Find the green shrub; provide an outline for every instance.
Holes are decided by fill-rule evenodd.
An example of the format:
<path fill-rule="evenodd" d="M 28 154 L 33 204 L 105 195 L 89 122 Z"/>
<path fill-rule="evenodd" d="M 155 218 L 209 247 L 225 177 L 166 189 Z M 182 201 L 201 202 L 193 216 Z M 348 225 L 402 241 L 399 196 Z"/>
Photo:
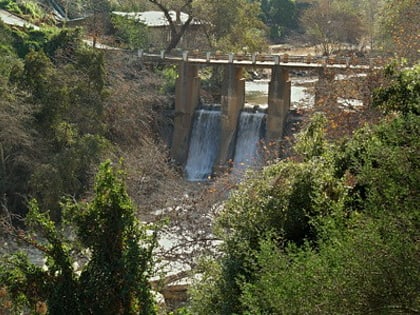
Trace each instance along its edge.
<path fill-rule="evenodd" d="M 420 270 L 417 265 L 420 255 L 419 232 L 420 214 L 418 210 L 419 180 L 420 117 L 417 110 L 419 102 L 416 80 L 418 68 L 396 73 L 390 84 L 378 92 L 384 109 L 392 113 L 376 125 L 363 127 L 351 138 L 338 145 L 329 144 L 323 136 L 323 116 L 316 116 L 299 138 L 297 150 L 301 155 L 301 159 L 280 162 L 267 167 L 243 183 L 231 195 L 220 215 L 217 233 L 223 241 L 220 259 L 204 263 L 203 280 L 192 291 L 192 311 L 197 314 L 418 314 L 420 307 Z"/>
<path fill-rule="evenodd" d="M 164 78 L 165 82 L 163 87 L 162 88 L 162 92 L 164 93 L 171 94 L 175 93 L 176 80 L 178 76 L 178 73 L 175 65 L 171 67 L 166 67 L 162 70 L 162 74 Z"/>
<path fill-rule="evenodd" d="M 155 306 L 150 290 L 149 278 L 153 267 L 152 252 L 155 245 L 155 233 L 149 233 L 150 229 L 143 225 L 136 219 L 133 205 L 127 194 L 123 179 L 123 174 L 108 161 L 102 164 L 96 178 L 94 199 L 89 203 L 85 202 L 78 204 L 67 202 L 62 205 L 67 217 L 63 230 L 57 228 L 46 212 L 41 212 L 36 201 L 31 202 L 30 210 L 26 218 L 27 232 L 19 231 L 19 238 L 30 244 L 46 258 L 46 269 L 31 263 L 26 254 L 18 253 L 0 259 L 0 281 L 15 304 L 13 306 L 17 313 L 26 307 L 34 312 L 40 302 L 46 303 L 49 314 L 132 314 L 151 315 L 155 314 Z M 73 267 L 74 262 L 82 257 L 87 261 L 81 266 L 80 275 Z M 75 229 L 76 239 L 68 239 L 65 232 L 71 227 Z"/>
<path fill-rule="evenodd" d="M 149 33 L 146 25 L 137 20 L 117 15 L 113 15 L 112 20 L 113 25 L 116 30 L 115 35 L 116 39 L 124 45 L 130 49 L 145 49 L 149 47 Z"/>

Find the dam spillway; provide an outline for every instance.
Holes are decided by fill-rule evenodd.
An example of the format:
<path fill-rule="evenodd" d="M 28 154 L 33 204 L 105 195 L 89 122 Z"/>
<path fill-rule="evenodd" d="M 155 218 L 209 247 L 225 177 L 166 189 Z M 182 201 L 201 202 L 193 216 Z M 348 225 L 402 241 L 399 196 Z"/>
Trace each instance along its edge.
<path fill-rule="evenodd" d="M 214 168 L 218 162 L 220 139 L 221 110 L 217 109 L 200 109 L 195 111 L 193 126 L 191 134 L 187 160 L 185 167 L 185 176 L 188 181 L 205 181 L 213 174 Z M 238 122 L 237 133 L 235 136 L 235 144 L 232 167 L 235 173 L 243 172 L 246 168 L 257 166 L 261 161 L 261 156 L 259 152 L 259 145 L 264 138 L 265 134 L 265 122 L 266 114 L 261 112 L 255 112 L 241 111 Z"/>
<path fill-rule="evenodd" d="M 220 140 L 220 110 L 198 109 L 195 113 L 195 117 L 191 134 L 190 144 L 188 152 L 188 156 L 185 168 L 185 176 L 188 181 L 202 181 L 207 179 L 213 172 L 213 167 L 216 162 Z"/>
<path fill-rule="evenodd" d="M 265 125 L 264 123 L 266 114 L 259 112 L 254 113 L 242 111 L 240 115 L 237 138 L 236 137 L 235 151 L 233 161 L 233 166 L 234 170 L 241 170 L 261 164 L 261 156 L 260 145 L 265 135 Z"/>

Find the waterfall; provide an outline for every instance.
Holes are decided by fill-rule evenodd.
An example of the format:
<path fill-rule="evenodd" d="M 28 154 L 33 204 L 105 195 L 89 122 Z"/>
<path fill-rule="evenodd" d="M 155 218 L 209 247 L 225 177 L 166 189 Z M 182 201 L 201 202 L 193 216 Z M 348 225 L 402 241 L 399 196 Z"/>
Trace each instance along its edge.
<path fill-rule="evenodd" d="M 242 171 L 246 168 L 259 165 L 261 161 L 261 156 L 259 150 L 259 145 L 264 136 L 264 122 L 265 114 L 257 112 L 258 113 L 241 112 L 235 150 L 233 167 L 235 171 Z"/>
<path fill-rule="evenodd" d="M 191 136 L 187 162 L 185 168 L 186 179 L 190 181 L 199 181 L 206 180 L 211 173 L 217 157 L 219 149 L 220 137 L 220 111 L 204 109 L 196 110 Z"/>

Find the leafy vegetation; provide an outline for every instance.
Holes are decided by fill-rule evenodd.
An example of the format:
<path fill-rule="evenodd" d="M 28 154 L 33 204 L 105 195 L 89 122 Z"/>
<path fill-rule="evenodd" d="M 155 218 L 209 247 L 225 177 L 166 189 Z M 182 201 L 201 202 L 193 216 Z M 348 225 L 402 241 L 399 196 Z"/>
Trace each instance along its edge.
<path fill-rule="evenodd" d="M 328 143 L 322 136 L 325 125 L 322 116 L 316 116 L 300 139 L 297 149 L 302 159 L 281 162 L 268 167 L 243 184 L 234 192 L 225 206 L 218 223 L 218 234 L 224 241 L 221 258 L 215 261 L 206 261 L 203 266 L 204 275 L 193 291 L 192 310 L 194 314 L 346 314 L 415 314 L 419 312 L 420 272 L 417 263 L 420 253 L 418 241 L 420 218 L 417 210 L 419 171 L 418 158 L 420 123 L 417 111 L 418 101 L 417 89 L 409 88 L 414 80 L 405 80 L 419 75 L 419 68 L 395 74 L 393 83 L 377 92 L 376 104 L 393 112 L 378 124 L 362 128 L 351 138 L 341 144 Z"/>
<path fill-rule="evenodd" d="M 63 197 L 75 200 L 90 200 L 94 174 L 100 161 L 109 156 L 116 160 L 124 155 L 128 173 L 128 189 L 145 214 L 152 206 L 167 204 L 167 196 L 182 188 L 165 189 L 172 185 L 179 185 L 177 173 L 167 163 L 167 150 L 157 137 L 162 119 L 160 115 L 168 102 L 166 97 L 159 92 L 162 83 L 159 75 L 143 70 L 138 63 L 128 63 L 124 55 L 116 52 L 111 55 L 90 48 L 82 42 L 81 29 L 43 29 L 36 31 L 10 27 L 0 23 L 0 197 L 1 220 L 11 214 L 11 223 L 25 229 L 1 231 L 6 240 L 11 234 L 28 245 L 30 253 L 36 252 L 36 256 L 48 256 L 47 270 L 23 255 L 1 259 L 0 312 L 33 312 L 57 314 L 112 313 L 155 314 L 154 301 L 150 295 L 148 278 L 151 270 L 151 251 L 154 245 L 154 236 L 145 233 L 133 215 L 138 215 L 121 185 L 122 181 L 118 172 L 109 171 L 118 183 L 108 190 L 113 194 L 115 208 L 107 209 L 109 193 L 103 192 L 99 211 L 109 211 L 105 214 L 100 214 L 85 202 L 76 206 L 70 203 L 62 204 Z M 117 220 L 118 214 L 122 216 L 120 236 L 121 254 L 107 243 L 101 249 L 94 243 L 105 236 L 111 237 L 103 241 L 117 240 L 119 236 L 106 231 L 101 234 L 97 227 L 101 224 L 112 226 Z M 98 251 L 112 249 L 109 265 L 101 263 L 105 256 Z M 66 229 L 71 225 L 81 230 L 77 239 Z M 27 218 L 25 227 L 14 215 Z M 97 220 L 93 230 L 86 231 L 93 220 Z M 38 200 L 28 206 L 28 200 L 34 197 Z M 101 190 L 112 184 L 110 178 Z M 104 303 L 92 302 L 99 297 Z M 109 214 L 114 221 L 106 223 Z M 83 266 L 74 270 L 76 262 Z M 65 217 L 73 210 L 71 218 Z M 110 169 L 109 163 L 103 168 Z"/>
<path fill-rule="evenodd" d="M 148 280 L 151 274 L 153 265 L 152 252 L 155 245 L 155 234 L 147 232 L 149 228 L 140 224 L 135 215 L 135 209 L 126 191 L 123 174 L 108 162 L 102 164 L 97 175 L 92 201 L 75 204 L 69 201 L 61 205 L 68 219 L 64 230 L 59 230 L 46 212 L 41 212 L 37 203 L 33 201 L 25 221 L 28 229 L 24 232 L 12 230 L 8 233 L 17 233 L 19 239 L 37 248 L 46 258 L 46 268 L 33 264 L 24 253 L 14 254 L 3 260 L 0 269 L 0 279 L 8 298 L 13 301 L 13 312 L 26 308 L 36 312 L 42 302 L 51 314 L 154 314 L 155 310 Z M 68 238 L 70 225 L 75 228 L 76 238 Z M 85 262 L 80 268 L 74 269 L 80 261 Z"/>
<path fill-rule="evenodd" d="M 266 25 L 270 28 L 269 35 L 271 40 L 277 40 L 284 37 L 289 30 L 297 28 L 298 22 L 297 6 L 295 1 L 287 0 L 261 0 L 261 5 L 260 3 L 262 14 L 262 19 Z"/>
<path fill-rule="evenodd" d="M 129 49 L 144 49 L 149 47 L 149 41 L 148 36 L 149 36 L 146 25 L 138 21 L 124 17 L 116 15 L 112 16 L 112 22 L 117 31 L 115 34 L 116 40 L 121 42 L 126 43 Z"/>
<path fill-rule="evenodd" d="M 418 33 L 417 19 L 420 13 L 420 5 L 418 1 L 412 0 L 402 0 L 400 1 L 387 1 L 381 13 L 380 25 L 382 29 L 381 36 L 384 50 L 390 53 L 393 53 L 402 58 L 405 58 L 409 60 L 412 65 L 418 62 L 418 52 L 420 48 L 420 45 L 417 39 Z"/>
<path fill-rule="evenodd" d="M 22 16 L 28 16 L 32 20 L 39 20 L 45 16 L 45 12 L 41 8 L 37 2 L 38 1 L 29 1 L 31 0 L 24 1 L 2 0 L 0 2 L 0 8 L 10 11 L 12 13 Z"/>
<path fill-rule="evenodd" d="M 4 81 L 2 113 L 8 117 L 16 113 L 21 113 L 12 117 L 16 122 L 15 134 L 8 132 L 6 127 L 1 131 L 7 134 L 2 138 L 3 158 L 1 194 L 5 199 L 3 201 L 11 211 L 23 213 L 25 196 L 31 194 L 39 198 L 41 206 L 51 210 L 55 219 L 60 219 L 58 201 L 64 193 L 78 196 L 86 191 L 89 180 L 89 170 L 91 166 L 98 163 L 100 155 L 107 146 L 101 119 L 103 110 L 104 81 L 103 60 L 101 53 L 87 50 L 81 43 L 79 31 L 29 31 L 29 35 L 21 31 L 4 31 L 12 40 L 12 45 L 3 53 L 11 61 L 3 67 Z"/>
<path fill-rule="evenodd" d="M 159 116 L 170 106 L 164 94 L 172 94 L 176 72 L 170 67 L 161 72 L 167 85 L 116 50 L 110 55 L 83 45 L 81 29 L 59 29 L 24 30 L 0 24 L 0 209 L 26 216 L 26 231 L 8 227 L 8 232 L 47 257 L 46 268 L 32 263 L 26 255 L 21 253 L 4 258 L 0 265 L 0 305 L 6 310 L 56 314 L 154 314 L 156 310 L 148 282 L 153 262 L 152 251 L 156 239 L 136 220 L 134 207 L 126 193 L 122 175 L 107 162 L 101 165 L 94 188 L 94 198 L 89 198 L 94 170 L 105 156 L 125 156 L 128 164 L 130 192 L 145 208 L 168 207 L 167 199 L 182 195 L 176 173 L 167 163 L 167 151 L 157 135 L 168 123 Z M 216 232 L 223 241 L 220 259 L 202 259 L 202 280 L 192 289 L 192 306 L 179 310 L 178 314 L 378 314 L 419 313 L 419 216 L 418 212 L 419 90 L 419 65 L 403 72 L 394 66 L 386 69 L 387 79 L 374 96 L 374 103 L 388 115 L 379 124 L 362 127 L 350 138 L 334 142 L 327 141 L 325 115 L 317 114 L 299 138 L 294 158 L 271 165 L 240 185 L 225 205 L 217 224 Z M 378 15 L 383 13 L 384 42 L 395 48 L 398 56 L 414 61 L 417 52 L 413 35 L 418 4 L 414 1 L 389 2 L 374 9 L 372 0 L 319 1 L 306 5 L 304 16 L 306 31 L 325 46 L 325 53 L 331 53 L 337 43 L 359 44 L 363 36 L 370 36 L 370 48 L 378 44 Z M 193 17 L 204 20 L 205 35 L 213 48 L 234 51 L 255 52 L 263 49 L 266 26 L 270 27 L 271 39 L 277 39 L 296 29 L 301 7 L 293 1 L 186 1 L 144 1 L 164 9 L 186 9 Z M 143 25 L 114 19 L 118 37 L 130 48 L 147 47 L 148 35 Z M 93 0 L 86 4 L 93 16 L 88 32 L 95 39 L 106 32 L 110 2 Z M 26 13 L 16 1 L 0 1 L 1 5 Z M 63 202 L 63 195 L 77 200 L 88 199 L 90 203 Z M 410 31 L 406 41 L 402 41 L 401 24 Z M 182 34 L 176 30 L 170 48 Z M 357 13 L 361 7 L 371 9 L 364 14 Z M 201 207 L 193 200 L 191 210 Z M 69 6 L 81 3 L 61 1 Z M 38 200 L 26 205 L 31 196 Z M 75 270 L 76 261 L 82 265 Z"/>

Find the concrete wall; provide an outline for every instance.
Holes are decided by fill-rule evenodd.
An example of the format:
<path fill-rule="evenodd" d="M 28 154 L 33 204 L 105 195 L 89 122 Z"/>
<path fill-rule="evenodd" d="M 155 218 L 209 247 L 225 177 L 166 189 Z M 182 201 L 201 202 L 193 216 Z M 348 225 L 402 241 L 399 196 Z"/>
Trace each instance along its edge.
<path fill-rule="evenodd" d="M 240 113 L 244 105 L 245 97 L 245 80 L 243 77 L 243 71 L 241 67 L 234 66 L 233 64 L 229 64 L 224 69 L 224 79 L 222 88 L 221 103 L 221 141 L 219 153 L 219 164 L 224 165 L 228 162 L 233 159 L 235 143 L 239 118 Z"/>
<path fill-rule="evenodd" d="M 268 106 L 267 121 L 267 129 L 266 138 L 267 142 L 277 141 L 280 140 L 283 135 L 284 128 L 290 106 L 291 88 L 291 82 L 289 78 L 289 74 L 287 70 L 277 65 L 272 68 L 271 80 L 269 84 Z"/>
<path fill-rule="evenodd" d="M 176 82 L 175 116 L 174 117 L 174 131 L 171 151 L 172 157 L 180 164 L 184 164 L 187 159 L 189 144 L 189 140 L 193 122 L 194 114 L 199 101 L 200 80 L 198 76 L 198 66 L 186 62 L 184 62 L 179 65 L 179 76 Z"/>

